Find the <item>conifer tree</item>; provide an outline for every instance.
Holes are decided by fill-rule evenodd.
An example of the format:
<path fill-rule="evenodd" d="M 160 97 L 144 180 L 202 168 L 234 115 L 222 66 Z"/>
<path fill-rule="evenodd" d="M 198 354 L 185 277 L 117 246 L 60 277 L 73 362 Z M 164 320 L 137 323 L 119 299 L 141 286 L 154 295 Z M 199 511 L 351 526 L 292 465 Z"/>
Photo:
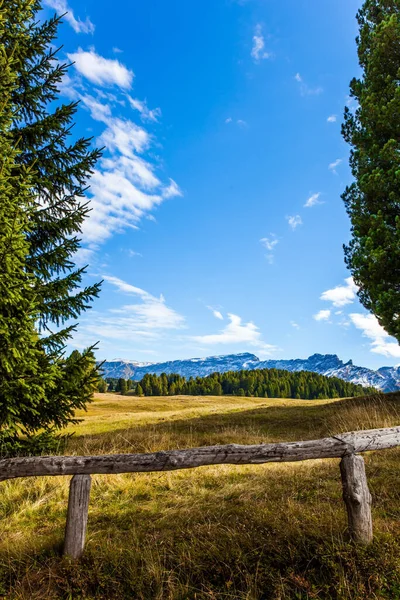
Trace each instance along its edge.
<path fill-rule="evenodd" d="M 80 246 L 81 226 L 89 211 L 88 204 L 84 197 L 90 175 L 100 154 L 98 150 L 91 148 L 91 139 L 71 139 L 77 103 L 59 104 L 59 87 L 69 67 L 58 61 L 57 51 L 54 47 L 60 19 L 56 17 L 42 23 L 37 16 L 42 4 L 39 0 L 3 0 L 3 5 L 9 9 L 3 38 L 6 47 L 14 49 L 14 67 L 17 77 L 17 83 L 12 93 L 12 101 L 14 105 L 13 136 L 19 147 L 18 162 L 28 167 L 34 164 L 31 182 L 36 200 L 27 231 L 29 247 L 27 266 L 35 277 L 35 291 L 39 307 L 38 320 L 44 343 L 50 353 L 60 354 L 75 326 L 63 326 L 69 319 L 75 319 L 90 306 L 90 301 L 99 294 L 99 284 L 81 288 L 81 284 L 86 268 L 76 268 L 74 256 Z"/>
<path fill-rule="evenodd" d="M 57 367 L 49 362 L 34 325 L 38 315 L 38 305 L 33 283 L 34 279 L 26 268 L 26 259 L 29 249 L 25 234 L 29 227 L 29 218 L 34 207 L 31 189 L 31 169 L 17 165 L 18 151 L 14 144 L 10 131 L 13 113 L 12 96 L 16 83 L 13 51 L 2 42 L 8 11 L 0 6 L 0 229 L 0 454 L 8 453 L 20 433 L 28 434 L 37 429 L 38 413 L 46 398 L 46 392 L 55 387 L 58 374 Z"/>
<path fill-rule="evenodd" d="M 400 69 L 400 0 L 366 0 L 357 17 L 360 33 L 357 39 L 359 62 L 362 69 L 361 77 L 352 79 L 350 86 L 350 94 L 357 104 L 355 112 L 346 107 L 342 130 L 344 138 L 351 146 L 350 165 L 355 180 L 345 191 L 342 197 L 351 220 L 352 238 L 345 250 L 346 261 L 359 288 L 359 297 L 363 305 L 374 314 L 386 331 L 400 340 L 400 95 L 399 91 Z"/>
<path fill-rule="evenodd" d="M 127 382 L 125 379 L 120 379 L 119 392 L 120 390 L 121 395 L 126 395 L 128 389 Z"/>
<path fill-rule="evenodd" d="M 58 20 L 54 19 L 47 23 L 39 23 L 37 16 L 41 4 L 36 0 L 3 0 L 0 6 L 1 91 L 0 96 L 0 152 L 1 162 L 0 201 L 0 440 L 6 452 L 28 448 L 30 442 L 37 441 L 37 431 L 45 432 L 41 438 L 50 440 L 53 432 L 72 421 L 76 408 L 83 408 L 92 395 L 98 376 L 92 348 L 65 358 L 63 349 L 73 327 L 62 327 L 67 319 L 76 318 L 98 292 L 99 285 L 78 291 L 84 271 L 74 267 L 73 256 L 79 246 L 78 233 L 88 210 L 82 199 L 87 178 L 99 152 L 89 150 L 89 139 L 67 144 L 76 104 L 54 108 L 53 102 L 57 100 L 57 87 L 66 69 L 56 63 L 54 52 L 50 46 L 56 32 Z M 41 327 L 42 335 L 38 335 L 37 324 Z M 52 326 L 62 328 L 52 333 Z"/>

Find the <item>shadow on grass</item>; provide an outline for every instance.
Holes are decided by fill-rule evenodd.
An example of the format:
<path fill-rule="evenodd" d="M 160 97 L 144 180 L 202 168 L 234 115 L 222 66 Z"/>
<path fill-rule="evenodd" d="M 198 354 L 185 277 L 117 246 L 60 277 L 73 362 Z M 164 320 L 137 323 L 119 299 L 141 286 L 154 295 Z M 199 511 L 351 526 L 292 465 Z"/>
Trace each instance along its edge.
<path fill-rule="evenodd" d="M 258 407 L 253 409 L 215 413 L 196 417 L 162 421 L 158 423 L 133 425 L 98 434 L 78 435 L 72 439 L 68 447 L 68 452 L 79 453 L 147 452 L 179 448 L 233 443 L 246 444 L 292 441 L 315 439 L 346 431 L 392 426 L 400 423 L 400 394 L 392 394 L 339 400 L 335 402 L 319 403 L 314 406 L 309 404 L 291 404 L 289 399 L 285 405 Z"/>

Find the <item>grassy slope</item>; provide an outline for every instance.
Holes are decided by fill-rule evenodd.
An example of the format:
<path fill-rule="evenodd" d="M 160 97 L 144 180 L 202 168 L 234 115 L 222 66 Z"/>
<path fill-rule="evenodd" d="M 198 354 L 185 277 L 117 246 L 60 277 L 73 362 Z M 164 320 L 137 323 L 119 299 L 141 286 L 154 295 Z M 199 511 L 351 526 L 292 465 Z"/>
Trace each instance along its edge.
<path fill-rule="evenodd" d="M 67 504 L 68 478 L 39 478 L 0 483 L 0 595 L 8 599 L 157 599 L 161 600 L 208 599 L 331 599 L 400 598 L 400 449 L 366 455 L 367 471 L 374 504 L 375 543 L 368 549 L 356 549 L 346 542 L 346 523 L 337 460 L 245 467 L 223 466 L 169 473 L 99 476 L 93 478 L 87 545 L 84 559 L 78 565 L 59 558 Z M 220 397 L 134 398 L 103 394 L 91 406 L 68 446 L 68 453 L 144 452 L 163 449 L 232 442 L 243 443 L 308 439 L 348 430 L 400 424 L 400 398 L 394 395 L 379 399 L 313 401 Z"/>

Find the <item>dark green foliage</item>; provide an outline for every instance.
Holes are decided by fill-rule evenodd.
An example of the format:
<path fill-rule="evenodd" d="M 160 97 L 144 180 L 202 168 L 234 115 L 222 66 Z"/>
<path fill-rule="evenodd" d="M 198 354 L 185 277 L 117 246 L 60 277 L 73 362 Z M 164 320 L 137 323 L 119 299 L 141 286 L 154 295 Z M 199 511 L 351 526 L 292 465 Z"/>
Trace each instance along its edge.
<path fill-rule="evenodd" d="M 122 394 L 121 395 L 127 394 L 126 393 L 128 389 L 127 382 L 125 379 L 121 378 L 117 381 L 116 391 L 118 391 Z"/>
<path fill-rule="evenodd" d="M 79 247 L 79 234 L 88 210 L 83 197 L 87 180 L 99 154 L 97 150 L 90 150 L 90 140 L 69 141 L 76 105 L 57 106 L 58 87 L 67 68 L 57 62 L 53 48 L 58 22 L 56 18 L 44 23 L 39 20 L 40 1 L 32 0 L 5 0 L 1 3 L 0 48 L 1 54 L 0 154 L 1 160 L 0 189 L 0 443 L 4 452 L 21 451 L 31 443 L 36 448 L 51 438 L 53 432 L 72 422 L 75 409 L 82 408 L 91 399 L 98 377 L 92 347 L 82 353 L 75 352 L 67 359 L 64 354 L 65 344 L 75 327 L 64 323 L 78 316 L 98 293 L 99 284 L 83 289 L 80 284 L 85 270 L 75 268 L 74 255 Z"/>
<path fill-rule="evenodd" d="M 46 403 L 46 392 L 55 388 L 58 371 L 45 354 L 43 347 L 34 325 L 38 315 L 38 304 L 33 284 L 34 278 L 26 268 L 26 259 L 29 249 L 25 234 L 29 226 L 29 218 L 33 210 L 33 201 L 31 191 L 31 170 L 24 166 L 17 166 L 18 149 L 15 148 L 10 133 L 13 111 L 11 96 L 16 83 L 16 78 L 12 52 L 2 43 L 5 19 L 8 15 L 7 10 L 1 9 L 0 16 L 0 95 L 1 99 L 0 112 L 0 447 L 10 443 L 20 432 L 33 433 L 41 407 Z"/>
<path fill-rule="evenodd" d="M 81 138 L 71 142 L 73 121 L 77 108 L 77 103 L 58 105 L 59 86 L 67 71 L 67 65 L 59 63 L 54 45 L 60 20 L 56 17 L 46 22 L 40 22 L 37 16 L 42 4 L 38 1 L 26 1 L 6 0 L 5 5 L 15 8 L 8 13 L 4 42 L 8 47 L 15 47 L 14 57 L 17 82 L 12 98 L 15 109 L 12 133 L 20 149 L 18 160 L 22 165 L 33 166 L 32 183 L 37 199 L 35 209 L 31 214 L 28 238 L 30 249 L 27 263 L 35 278 L 36 293 L 39 303 L 39 321 L 42 332 L 46 335 L 45 342 L 51 351 L 59 351 L 72 332 L 69 326 L 52 334 L 52 325 L 61 326 L 69 319 L 75 319 L 88 307 L 92 298 L 98 295 L 99 285 L 80 288 L 85 269 L 76 269 L 73 256 L 80 246 L 79 239 L 82 224 L 89 210 L 84 195 L 88 179 L 99 156 L 99 150 L 89 148 L 92 140 Z M 23 16 L 17 7 L 21 5 L 28 7 Z"/>
<path fill-rule="evenodd" d="M 108 388 L 108 385 L 106 381 L 102 378 L 100 378 L 97 385 L 97 391 L 101 393 L 103 393 L 107 392 Z"/>
<path fill-rule="evenodd" d="M 191 378 L 187 381 L 185 377 L 175 374 L 158 376 L 147 373 L 140 382 L 136 384 L 135 395 L 155 396 L 180 395 L 228 395 L 282 398 L 320 399 L 360 396 L 377 391 L 372 388 L 367 388 L 347 382 L 335 377 L 329 377 L 306 371 L 292 373 L 284 370 L 270 369 L 259 369 L 252 371 L 243 370 L 223 373 L 214 373 L 206 377 Z"/>
<path fill-rule="evenodd" d="M 360 290 L 359 295 L 362 304 L 374 313 L 386 331 L 400 340 L 400 86 L 400 4 L 398 0 L 367 0 L 357 15 L 360 31 L 357 39 L 359 60 L 362 71 L 361 77 L 352 79 L 350 86 L 350 96 L 357 101 L 358 106 L 354 113 L 346 106 L 342 130 L 344 138 L 351 146 L 350 165 L 355 180 L 345 191 L 342 197 L 351 220 L 352 238 L 345 250 L 346 261 Z"/>

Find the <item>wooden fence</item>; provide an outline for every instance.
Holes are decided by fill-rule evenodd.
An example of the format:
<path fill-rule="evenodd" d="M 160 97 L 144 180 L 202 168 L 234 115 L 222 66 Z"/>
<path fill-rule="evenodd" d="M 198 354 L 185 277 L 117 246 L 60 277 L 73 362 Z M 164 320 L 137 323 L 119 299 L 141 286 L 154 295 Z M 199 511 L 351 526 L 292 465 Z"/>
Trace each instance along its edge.
<path fill-rule="evenodd" d="M 364 460 L 359 454 L 363 452 L 393 448 L 400 445 L 400 426 L 391 428 L 368 430 L 346 433 L 324 439 L 286 443 L 278 443 L 254 445 L 230 445 L 203 447 L 180 450 L 164 451 L 145 454 L 129 454 L 94 456 L 69 456 L 25 457 L 0 460 L 0 481 L 21 477 L 73 475 L 70 486 L 64 548 L 64 554 L 74 558 L 79 558 L 83 552 L 86 532 L 91 481 L 91 474 L 105 474 L 171 471 L 212 465 L 231 464 L 235 465 L 301 461 L 314 459 L 339 458 L 344 501 L 347 509 L 349 531 L 352 539 L 357 543 L 369 544 L 373 538 L 371 507 L 371 499 L 366 476 Z"/>

